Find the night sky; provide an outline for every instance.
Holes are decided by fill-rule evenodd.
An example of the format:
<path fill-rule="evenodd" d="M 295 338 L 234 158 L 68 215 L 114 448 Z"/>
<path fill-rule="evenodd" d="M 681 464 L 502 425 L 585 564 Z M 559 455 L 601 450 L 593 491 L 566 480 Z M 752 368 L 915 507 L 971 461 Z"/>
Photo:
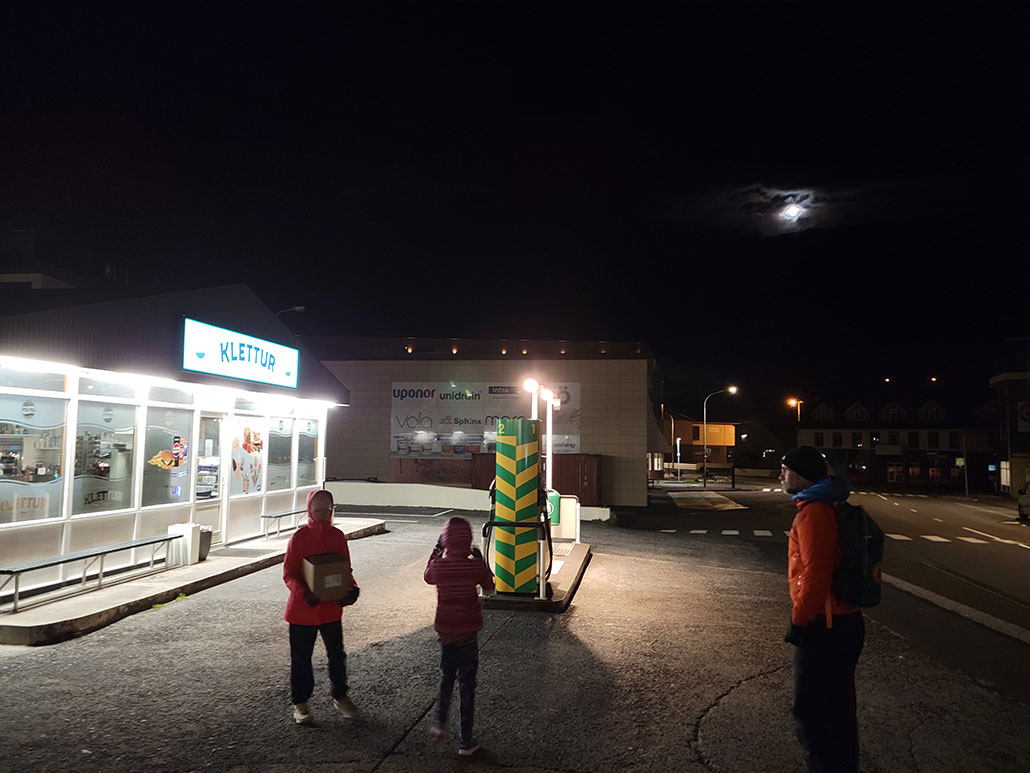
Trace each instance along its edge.
<path fill-rule="evenodd" d="M 698 415 L 704 395 L 729 383 L 741 384 L 740 411 L 774 414 L 785 396 L 879 397 L 886 375 L 899 385 L 924 386 L 931 375 L 955 399 L 977 402 L 1006 339 L 1029 335 L 1026 273 L 1029 68 L 1020 24 L 961 6 L 961 14 L 918 3 L 861 3 L 834 10 L 794 4 L 345 3 L 341 8 L 225 2 L 202 5 L 90 4 L 4 12 L 0 63 L 0 230 L 34 229 L 54 253 L 84 261 L 114 260 L 129 271 L 131 287 L 156 291 L 245 281 L 274 309 L 303 303 L 309 311 L 282 317 L 298 334 L 627 339 L 650 343 L 666 371 L 669 406 Z M 794 223 L 778 217 L 790 202 L 804 209 Z"/>

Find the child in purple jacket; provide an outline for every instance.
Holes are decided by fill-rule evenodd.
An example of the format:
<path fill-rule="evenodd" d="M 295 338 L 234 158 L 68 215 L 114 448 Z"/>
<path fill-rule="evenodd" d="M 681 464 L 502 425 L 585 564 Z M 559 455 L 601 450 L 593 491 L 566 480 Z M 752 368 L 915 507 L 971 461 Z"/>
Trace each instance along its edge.
<path fill-rule="evenodd" d="M 425 582 L 437 586 L 438 601 L 434 624 L 441 649 L 441 674 L 435 722 L 430 732 L 432 739 L 440 741 L 446 738 L 446 725 L 454 683 L 457 677 L 460 695 L 460 756 L 470 756 L 480 748 L 472 734 L 476 680 L 478 668 L 478 632 L 484 627 L 477 586 L 481 586 L 489 592 L 493 592 L 493 576 L 478 549 L 472 547 L 472 531 L 469 522 L 463 518 L 453 517 L 446 523 L 442 534 L 428 561 L 424 575 Z"/>

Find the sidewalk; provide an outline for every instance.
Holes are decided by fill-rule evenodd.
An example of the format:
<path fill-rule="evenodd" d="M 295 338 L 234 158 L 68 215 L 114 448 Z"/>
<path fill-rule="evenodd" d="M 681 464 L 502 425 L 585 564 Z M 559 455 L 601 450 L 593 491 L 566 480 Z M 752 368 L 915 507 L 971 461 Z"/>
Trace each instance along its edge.
<path fill-rule="evenodd" d="M 277 537 L 255 539 L 212 550 L 206 560 L 193 565 L 176 567 L 120 580 L 117 576 L 107 579 L 103 588 L 93 590 L 95 580 L 87 584 L 88 590 L 70 596 L 73 591 L 67 588 L 55 593 L 57 598 L 49 602 L 50 594 L 25 600 L 16 614 L 0 613 L 0 644 L 17 645 L 45 645 L 87 634 L 132 614 L 172 601 L 182 594 L 189 595 L 282 562 L 291 531 Z M 334 523 L 352 540 L 385 532 L 386 521 L 368 518 L 336 517 Z"/>

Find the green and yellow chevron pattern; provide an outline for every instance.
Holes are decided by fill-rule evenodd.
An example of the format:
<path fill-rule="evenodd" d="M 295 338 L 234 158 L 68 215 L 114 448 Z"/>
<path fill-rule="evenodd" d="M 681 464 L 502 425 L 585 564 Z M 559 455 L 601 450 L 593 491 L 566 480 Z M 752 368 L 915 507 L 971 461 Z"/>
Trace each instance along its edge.
<path fill-rule="evenodd" d="M 525 419 L 507 419 L 498 422 L 494 520 L 538 524 L 539 451 L 540 421 Z M 496 589 L 501 592 L 536 593 L 538 588 L 537 547 L 538 529 L 497 526 L 494 552 Z"/>

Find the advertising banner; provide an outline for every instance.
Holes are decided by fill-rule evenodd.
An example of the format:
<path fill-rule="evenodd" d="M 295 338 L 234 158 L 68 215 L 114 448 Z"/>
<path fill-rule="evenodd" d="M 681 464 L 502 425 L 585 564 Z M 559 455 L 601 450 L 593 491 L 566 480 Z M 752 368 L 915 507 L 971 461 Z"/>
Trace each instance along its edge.
<path fill-rule="evenodd" d="M 532 397 L 521 385 L 484 382 L 396 382 L 392 384 L 390 453 L 392 457 L 451 458 L 468 458 L 474 453 L 492 453 L 496 451 L 497 421 L 511 418 L 529 418 Z M 553 449 L 555 453 L 580 453 L 580 383 L 563 383 L 549 386 L 562 404 L 553 414 Z M 541 400 L 538 411 L 542 429 L 546 427 L 546 407 Z"/>

